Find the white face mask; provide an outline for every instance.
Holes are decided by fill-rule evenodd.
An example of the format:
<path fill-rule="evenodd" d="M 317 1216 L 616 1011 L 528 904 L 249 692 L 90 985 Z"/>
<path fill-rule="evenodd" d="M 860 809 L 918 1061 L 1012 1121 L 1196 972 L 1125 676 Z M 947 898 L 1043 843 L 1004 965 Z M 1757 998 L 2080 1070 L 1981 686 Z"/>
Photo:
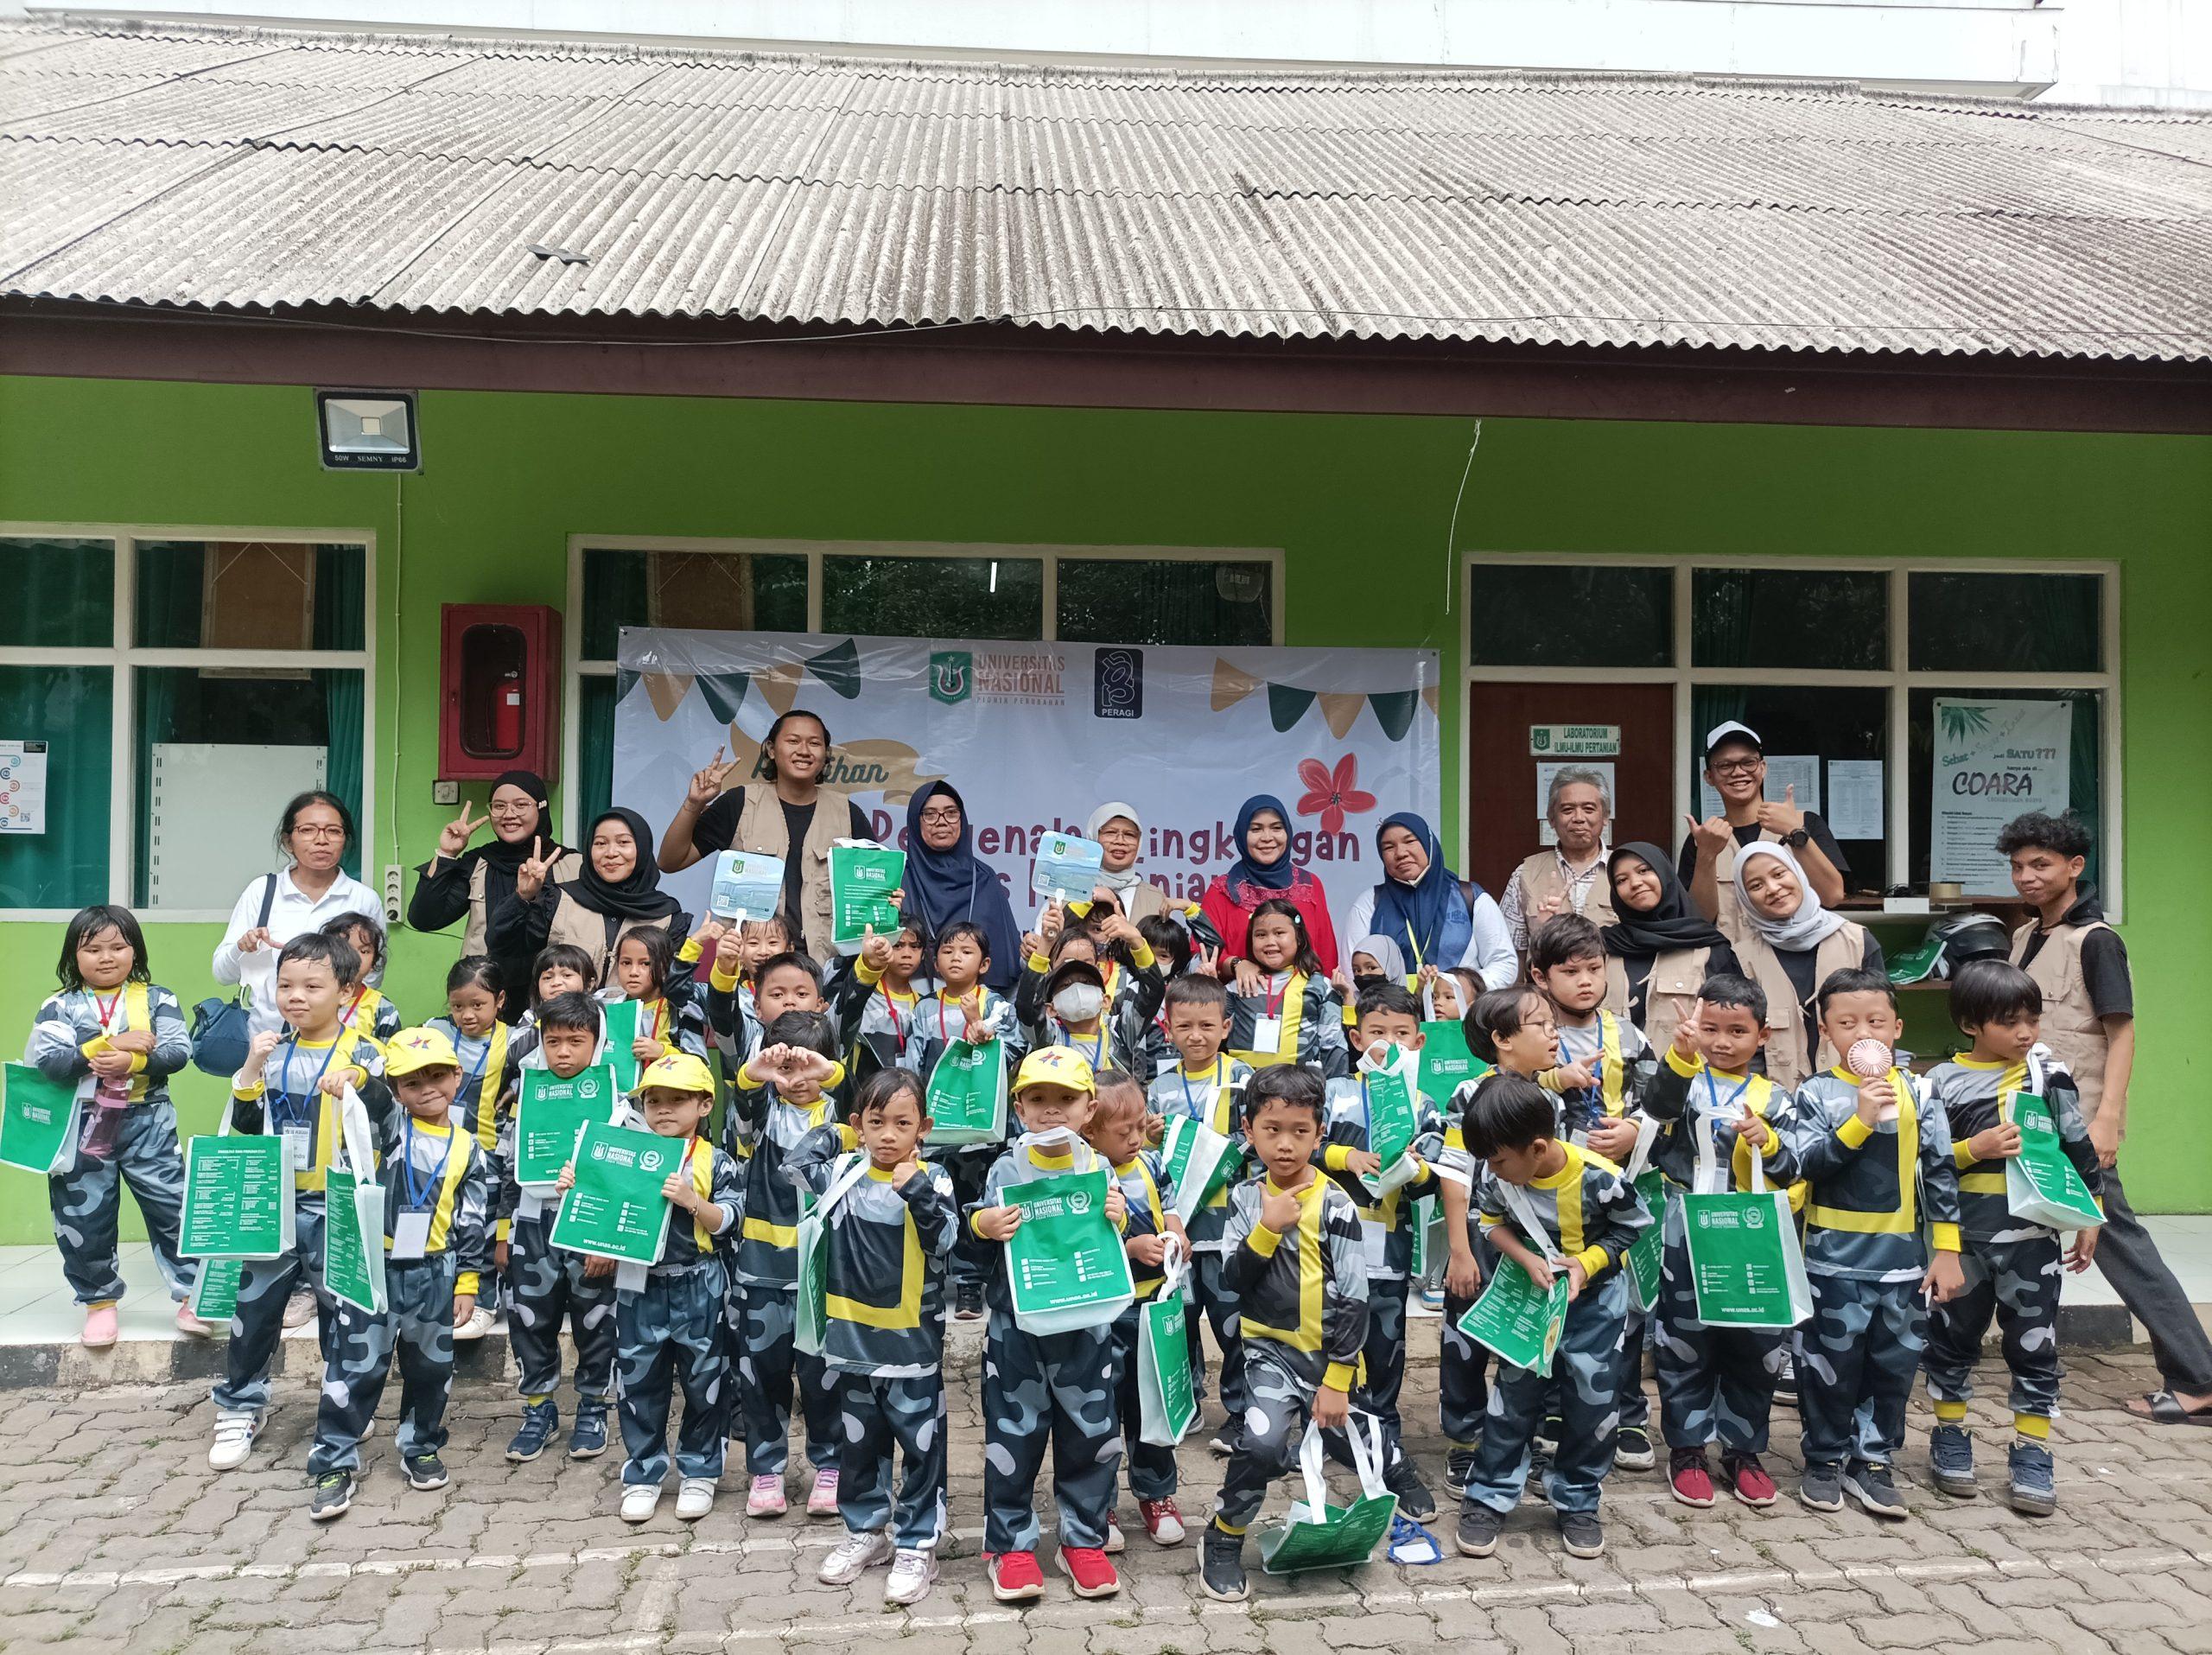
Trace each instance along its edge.
<path fill-rule="evenodd" d="M 1061 989 L 1053 997 L 1052 1003 L 1054 1012 L 1064 1022 L 1086 1022 L 1098 1015 L 1103 1005 L 1104 996 L 1103 988 L 1089 983 L 1073 983 Z"/>

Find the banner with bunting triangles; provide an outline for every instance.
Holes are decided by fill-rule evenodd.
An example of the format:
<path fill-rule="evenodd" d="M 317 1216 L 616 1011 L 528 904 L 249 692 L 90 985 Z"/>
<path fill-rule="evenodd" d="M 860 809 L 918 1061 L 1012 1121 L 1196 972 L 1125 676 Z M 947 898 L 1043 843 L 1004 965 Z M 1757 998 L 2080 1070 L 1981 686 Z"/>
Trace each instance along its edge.
<path fill-rule="evenodd" d="M 1212 672 L 1210 703 L 1212 711 L 1222 712 L 1264 689 L 1270 722 L 1278 734 L 1289 732 L 1318 703 L 1329 731 L 1339 741 L 1347 737 L 1363 708 L 1370 710 L 1385 735 L 1393 743 L 1404 740 L 1412 728 L 1417 702 L 1425 702 L 1433 714 L 1438 708 L 1438 695 L 1433 684 L 1418 690 L 1360 692 L 1321 691 L 1258 678 L 1217 657 Z"/>

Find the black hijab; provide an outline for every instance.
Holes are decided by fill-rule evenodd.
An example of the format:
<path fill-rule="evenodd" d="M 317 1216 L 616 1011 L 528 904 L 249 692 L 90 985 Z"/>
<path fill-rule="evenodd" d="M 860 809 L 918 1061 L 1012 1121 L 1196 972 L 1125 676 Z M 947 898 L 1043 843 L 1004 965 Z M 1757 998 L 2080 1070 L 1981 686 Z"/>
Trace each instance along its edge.
<path fill-rule="evenodd" d="M 578 878 L 561 884 L 559 890 L 589 911 L 617 920 L 649 921 L 670 917 L 682 912 L 677 899 L 659 888 L 659 872 L 654 855 L 654 835 L 643 817 L 629 808 L 616 806 L 595 816 L 584 835 L 582 866 Z M 609 882 L 598 873 L 588 850 L 600 824 L 618 820 L 627 825 L 637 848 L 637 861 L 631 873 L 620 882 Z"/>
<path fill-rule="evenodd" d="M 524 791 L 537 806 L 538 818 L 529 835 L 512 843 L 493 834 L 489 843 L 464 854 L 464 859 L 474 856 L 505 873 L 510 884 L 519 865 L 532 856 L 536 841 L 542 837 L 549 846 L 555 844 L 548 786 L 536 773 L 518 769 L 502 773 L 492 784 L 494 793 L 501 786 L 512 786 Z"/>
<path fill-rule="evenodd" d="M 1624 856 L 1631 856 L 1647 865 L 1661 883 L 1660 901 L 1649 912 L 1633 913 L 1614 901 L 1620 922 L 1601 927 L 1604 947 L 1613 957 L 1646 956 L 1668 952 L 1726 945 L 1725 935 L 1691 904 L 1671 856 L 1649 843 L 1635 842 L 1615 848 L 1607 859 L 1606 876 L 1610 883 L 1616 863 Z"/>

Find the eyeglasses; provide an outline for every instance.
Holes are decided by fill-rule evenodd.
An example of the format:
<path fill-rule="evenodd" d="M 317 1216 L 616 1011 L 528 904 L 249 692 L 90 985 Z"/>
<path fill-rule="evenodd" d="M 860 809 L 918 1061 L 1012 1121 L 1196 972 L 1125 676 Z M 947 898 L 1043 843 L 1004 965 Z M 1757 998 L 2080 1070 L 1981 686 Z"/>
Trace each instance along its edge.
<path fill-rule="evenodd" d="M 1708 767 L 1717 774 L 1743 774 L 1751 773 L 1764 762 L 1763 757 L 1755 757 L 1711 761 Z"/>
<path fill-rule="evenodd" d="M 960 812 L 955 808 L 925 810 L 918 819 L 924 824 L 936 825 L 956 824 L 960 821 Z"/>
<path fill-rule="evenodd" d="M 315 842 L 342 842 L 346 837 L 346 831 L 341 825 L 299 825 L 291 830 L 290 837 L 302 838 Z"/>

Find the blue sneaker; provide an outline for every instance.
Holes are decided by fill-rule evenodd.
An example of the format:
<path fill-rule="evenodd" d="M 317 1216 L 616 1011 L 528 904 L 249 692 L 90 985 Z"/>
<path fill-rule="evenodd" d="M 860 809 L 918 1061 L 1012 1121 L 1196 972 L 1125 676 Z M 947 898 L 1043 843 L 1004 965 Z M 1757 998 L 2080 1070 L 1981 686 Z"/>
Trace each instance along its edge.
<path fill-rule="evenodd" d="M 2009 1500 L 2012 1509 L 2025 1515 L 2048 1516 L 2055 1511 L 2056 1504 L 2054 1458 L 2044 1443 L 2025 1437 L 2018 1437 L 2009 1453 Z"/>
<path fill-rule="evenodd" d="M 568 1446 L 569 1458 L 578 1461 L 596 1457 L 605 1452 L 608 1445 L 607 1405 L 604 1402 L 585 1401 L 580 1403 Z"/>
<path fill-rule="evenodd" d="M 540 1456 L 558 1429 L 557 1406 L 549 1399 L 540 1403 L 525 1404 L 524 1423 L 506 1448 L 505 1459 L 512 1463 L 527 1463 Z"/>
<path fill-rule="evenodd" d="M 1945 1423 L 1936 1425 L 1929 1438 L 1929 1460 L 1933 1480 L 1939 1492 L 1958 1498 L 1974 1498 L 1977 1493 L 1971 1435 L 1964 1426 Z"/>

